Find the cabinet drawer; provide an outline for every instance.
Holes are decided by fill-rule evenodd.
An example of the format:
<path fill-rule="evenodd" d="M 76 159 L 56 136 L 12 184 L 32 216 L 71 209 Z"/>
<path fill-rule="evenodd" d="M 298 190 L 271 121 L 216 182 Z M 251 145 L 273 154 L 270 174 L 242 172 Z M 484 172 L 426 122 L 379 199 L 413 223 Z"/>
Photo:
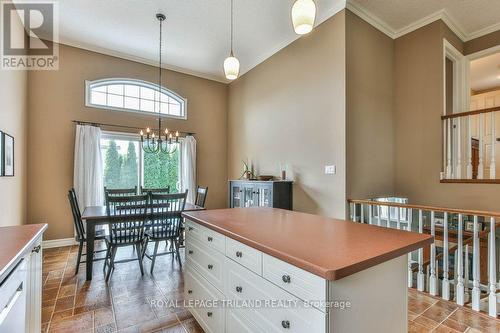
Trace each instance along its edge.
<path fill-rule="evenodd" d="M 224 254 L 225 248 L 225 236 L 212 230 L 194 222 L 187 219 L 186 224 L 186 237 L 191 236 L 209 247 L 214 249 Z"/>
<path fill-rule="evenodd" d="M 324 301 L 326 300 L 327 290 L 326 280 L 320 277 L 266 254 L 263 254 L 263 277 L 268 280 L 299 298 L 306 301 L 314 301 L 313 305 L 317 306 L 324 312 Z"/>
<path fill-rule="evenodd" d="M 247 268 L 259 275 L 262 275 L 262 253 L 259 251 L 246 245 L 239 242 L 228 237 L 226 237 L 226 250 L 225 252 L 226 256 L 232 259 Z"/>
<path fill-rule="evenodd" d="M 251 312 L 244 309 L 229 309 L 226 313 L 226 333 L 266 333 L 267 331 L 254 321 L 255 316 Z"/>
<path fill-rule="evenodd" d="M 185 295 L 189 305 L 189 309 L 198 322 L 207 333 L 224 333 L 225 323 L 225 309 L 219 304 L 212 306 L 215 302 L 223 300 L 223 295 L 199 274 L 195 271 L 188 268 L 185 275 Z"/>
<path fill-rule="evenodd" d="M 226 259 L 225 294 L 228 299 L 246 301 L 249 305 L 253 301 L 259 301 L 268 300 L 275 306 L 267 306 L 263 301 L 261 305 L 254 308 L 251 318 L 263 328 L 265 332 L 320 333 L 326 332 L 327 319 L 326 314 L 314 308 L 306 307 L 302 301 L 266 280 L 229 259 Z M 281 306 L 284 304 L 289 306 Z"/>
<path fill-rule="evenodd" d="M 208 247 L 198 240 L 190 236 L 186 238 L 186 265 L 202 274 L 207 280 L 220 290 L 224 289 L 223 288 L 224 255 L 221 253 Z"/>

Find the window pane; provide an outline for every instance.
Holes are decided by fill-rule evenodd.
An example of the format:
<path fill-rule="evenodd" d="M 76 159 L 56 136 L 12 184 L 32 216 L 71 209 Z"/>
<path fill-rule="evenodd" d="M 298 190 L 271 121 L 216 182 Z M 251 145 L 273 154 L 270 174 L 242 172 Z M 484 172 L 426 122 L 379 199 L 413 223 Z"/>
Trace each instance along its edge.
<path fill-rule="evenodd" d="M 123 90 L 123 85 L 109 85 L 108 88 L 108 94 L 112 94 L 123 95 L 124 89 Z"/>
<path fill-rule="evenodd" d="M 102 105 L 106 105 L 106 94 L 101 92 L 92 91 L 91 94 L 91 98 L 90 102 L 91 104 Z"/>
<path fill-rule="evenodd" d="M 90 88 L 92 89 L 92 91 L 106 92 L 107 86 L 105 85 L 103 86 L 99 86 Z"/>
<path fill-rule="evenodd" d="M 145 100 L 141 100 L 140 110 L 141 109 L 143 111 L 150 112 L 154 112 L 154 103 L 153 101 Z"/>
<path fill-rule="evenodd" d="M 177 116 L 181 116 L 181 109 L 179 104 L 169 104 L 169 114 Z"/>
<path fill-rule="evenodd" d="M 140 97 L 146 99 L 153 100 L 154 98 L 154 92 L 151 88 L 147 88 L 141 87 L 140 90 Z"/>
<path fill-rule="evenodd" d="M 115 107 L 123 108 L 123 96 L 111 95 L 108 94 L 108 106 Z"/>
<path fill-rule="evenodd" d="M 170 192 L 178 192 L 177 185 L 179 181 L 179 149 L 177 149 L 175 153 L 170 155 L 168 154 L 152 154 L 144 153 L 144 186 L 151 188 L 162 188 L 170 186 Z"/>
<path fill-rule="evenodd" d="M 163 103 L 162 101 L 161 106 L 160 112 L 163 114 L 168 114 L 169 112 L 168 103 Z"/>
<path fill-rule="evenodd" d="M 125 97 L 125 103 L 124 107 L 128 109 L 137 110 L 139 110 L 139 99 L 137 98 L 129 97 Z"/>
<path fill-rule="evenodd" d="M 125 95 L 128 96 L 132 97 L 136 97 L 138 98 L 140 94 L 140 91 L 139 86 L 131 85 L 125 85 L 124 87 L 125 91 Z"/>
<path fill-rule="evenodd" d="M 138 157 L 139 156 L 138 152 L 139 146 L 138 142 L 126 140 L 101 139 L 101 151 L 104 163 L 104 186 L 111 188 L 132 188 L 138 185 L 138 166 L 139 162 Z"/>

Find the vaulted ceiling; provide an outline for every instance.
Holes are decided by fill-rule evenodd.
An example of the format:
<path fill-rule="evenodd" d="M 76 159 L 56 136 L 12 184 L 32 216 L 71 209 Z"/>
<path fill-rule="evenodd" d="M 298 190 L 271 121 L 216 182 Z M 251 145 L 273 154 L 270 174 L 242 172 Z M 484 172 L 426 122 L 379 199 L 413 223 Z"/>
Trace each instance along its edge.
<path fill-rule="evenodd" d="M 224 82 L 222 64 L 229 51 L 230 0 L 150 0 L 146 1 L 128 0 L 59 0 L 59 35 L 62 43 L 150 64 L 157 64 L 158 53 L 159 27 L 154 15 L 160 11 L 167 16 L 164 33 L 165 50 L 163 54 L 165 67 Z M 463 40 L 500 28 L 500 0 L 349 0 L 347 7 L 393 38 L 440 18 L 444 19 Z M 298 38 L 291 25 L 290 12 L 294 0 L 234 0 L 235 26 L 235 52 L 241 63 L 241 75 Z M 346 7 L 346 0 L 315 0 L 318 10 L 317 25 Z"/>

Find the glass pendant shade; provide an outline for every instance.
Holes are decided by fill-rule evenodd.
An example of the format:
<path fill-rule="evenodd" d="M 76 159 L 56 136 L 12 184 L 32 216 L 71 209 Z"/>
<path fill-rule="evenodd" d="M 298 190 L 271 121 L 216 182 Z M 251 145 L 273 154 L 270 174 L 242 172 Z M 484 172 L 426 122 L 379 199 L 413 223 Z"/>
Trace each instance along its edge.
<path fill-rule="evenodd" d="M 224 69 L 225 75 L 228 80 L 234 80 L 238 78 L 240 66 L 239 60 L 231 54 L 231 55 L 224 60 Z"/>
<path fill-rule="evenodd" d="M 296 0 L 292 8 L 292 20 L 294 29 L 297 34 L 302 35 L 306 34 L 312 31 L 314 25 L 316 13 L 316 6 L 313 0 Z"/>

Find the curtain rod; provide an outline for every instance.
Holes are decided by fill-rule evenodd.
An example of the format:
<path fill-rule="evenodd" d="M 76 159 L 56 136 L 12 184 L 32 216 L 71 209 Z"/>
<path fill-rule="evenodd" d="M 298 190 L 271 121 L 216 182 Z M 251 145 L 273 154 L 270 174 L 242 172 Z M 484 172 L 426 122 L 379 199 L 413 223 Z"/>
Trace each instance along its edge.
<path fill-rule="evenodd" d="M 102 126 L 109 127 L 122 128 L 139 130 L 144 129 L 139 127 L 121 125 L 109 124 L 103 123 L 91 122 L 76 120 L 72 120 L 72 122 L 81 125 L 90 125 L 99 127 Z M 197 133 L 191 132 L 187 132 L 179 131 L 179 133 L 189 135 L 194 135 Z"/>

